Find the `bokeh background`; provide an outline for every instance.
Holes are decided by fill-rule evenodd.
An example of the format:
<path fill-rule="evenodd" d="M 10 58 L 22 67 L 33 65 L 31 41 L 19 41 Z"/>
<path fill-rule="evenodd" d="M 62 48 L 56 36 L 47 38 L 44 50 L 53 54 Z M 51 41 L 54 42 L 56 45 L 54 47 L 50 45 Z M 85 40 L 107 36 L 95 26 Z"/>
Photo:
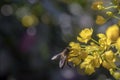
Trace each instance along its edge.
<path fill-rule="evenodd" d="M 80 74 L 76 69 L 72 68 L 66 67 L 63 69 L 59 69 L 58 62 L 60 61 L 51 61 L 51 57 L 56 54 L 57 54 L 62 51 L 65 47 L 67 47 L 70 41 L 76 41 L 76 37 L 81 30 L 82 29 L 86 27 L 91 27 L 94 29 L 94 33 L 100 32 L 104 32 L 107 27 L 108 26 L 115 23 L 114 19 L 110 20 L 104 25 L 100 26 L 95 24 L 95 16 L 98 14 L 105 15 L 101 13 L 93 10 L 92 11 L 91 6 L 93 0 L 1 0 L 0 3 L 0 80 L 108 80 L 113 80 L 109 74 L 104 69 L 97 71 L 97 73 L 90 76 Z M 101 74 L 102 70 L 103 70 L 103 74 Z M 107 74 L 107 77 L 104 75 L 105 74 Z"/>

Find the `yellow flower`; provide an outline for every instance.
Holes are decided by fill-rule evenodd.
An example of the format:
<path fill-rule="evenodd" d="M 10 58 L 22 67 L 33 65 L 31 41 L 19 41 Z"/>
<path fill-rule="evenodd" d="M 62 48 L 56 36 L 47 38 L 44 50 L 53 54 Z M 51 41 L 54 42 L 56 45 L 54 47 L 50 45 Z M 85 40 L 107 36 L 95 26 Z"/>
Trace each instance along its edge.
<path fill-rule="evenodd" d="M 70 47 L 70 52 L 69 56 L 78 56 L 81 50 L 80 44 L 78 43 L 72 42 L 71 41 L 69 45 Z"/>
<path fill-rule="evenodd" d="M 111 41 L 110 39 L 105 36 L 106 35 L 101 33 L 97 35 L 100 39 L 99 38 L 99 42 L 101 49 L 101 50 L 105 50 L 110 47 Z"/>
<path fill-rule="evenodd" d="M 106 38 L 105 34 L 100 33 L 96 35 L 99 37 L 100 38 Z"/>
<path fill-rule="evenodd" d="M 70 41 L 69 46 L 72 48 L 70 49 L 75 49 L 80 50 L 81 48 L 79 43 L 71 42 Z"/>
<path fill-rule="evenodd" d="M 103 3 L 102 1 L 96 1 L 95 3 L 94 1 L 91 7 L 93 10 L 99 10 L 104 9 L 103 5 L 102 7 Z"/>
<path fill-rule="evenodd" d="M 107 51 L 103 54 L 104 58 L 108 61 L 112 61 L 115 62 L 115 54 L 110 50 L 111 51 Z"/>
<path fill-rule="evenodd" d="M 105 23 L 106 21 L 106 19 L 102 16 L 98 15 L 96 20 L 96 24 L 101 25 Z"/>
<path fill-rule="evenodd" d="M 69 45 L 70 47 L 70 51 L 68 57 L 68 61 L 73 63 L 75 66 L 79 64 L 81 61 L 83 59 L 87 57 L 87 53 L 83 51 L 81 51 L 81 48 L 79 43 L 72 42 L 71 41 Z"/>
<path fill-rule="evenodd" d="M 92 29 L 86 28 L 80 32 L 78 37 L 77 38 L 78 41 L 86 43 L 90 40 L 93 32 L 93 29 L 91 28 Z"/>
<path fill-rule="evenodd" d="M 100 53 L 95 52 L 93 55 L 94 59 L 92 61 L 92 65 L 97 68 L 99 68 L 102 62 L 102 60 L 99 54 Z"/>
<path fill-rule="evenodd" d="M 81 61 L 82 60 L 76 57 L 71 57 L 73 58 L 68 58 L 68 61 L 73 63 L 74 65 L 75 66 L 80 64 Z"/>
<path fill-rule="evenodd" d="M 116 61 L 116 58 L 114 53 L 110 50 L 111 51 L 107 51 L 102 55 L 103 61 L 102 66 L 109 70 L 109 69 L 114 68 L 116 68 L 116 66 L 114 62 Z"/>
<path fill-rule="evenodd" d="M 112 13 L 114 12 L 108 11 L 105 13 L 109 16 L 113 16 L 114 14 Z"/>
<path fill-rule="evenodd" d="M 115 64 L 112 62 L 103 61 L 102 64 L 103 67 L 109 70 L 109 69 L 114 68 L 115 68 Z M 113 66 L 114 66 L 114 67 L 113 68 Z"/>
<path fill-rule="evenodd" d="M 112 76 L 117 80 L 119 80 L 120 78 L 120 72 L 118 72 L 112 69 L 109 70 L 109 71 Z"/>
<path fill-rule="evenodd" d="M 73 63 L 75 66 L 80 64 L 82 60 L 83 60 L 87 57 L 87 53 L 85 52 L 78 52 L 80 53 L 75 54 L 77 53 L 70 53 L 68 56 L 68 61 Z"/>
<path fill-rule="evenodd" d="M 99 68 L 102 62 L 102 61 L 99 54 L 98 53 L 94 53 L 92 57 L 92 55 L 88 55 L 85 59 L 81 64 L 80 67 L 81 69 L 85 69 L 85 73 L 90 75 L 91 74 L 94 72 L 95 72 L 95 68 Z"/>
<path fill-rule="evenodd" d="M 84 60 L 88 55 L 88 53 L 84 51 L 81 51 L 79 57 Z"/>
<path fill-rule="evenodd" d="M 111 41 L 116 41 L 118 38 L 120 33 L 119 28 L 117 24 L 111 26 L 106 30 L 106 34 L 107 38 L 111 39 Z"/>
<path fill-rule="evenodd" d="M 91 45 L 86 46 L 86 52 L 98 51 L 99 50 L 99 46 L 95 44 L 91 44 Z"/>
<path fill-rule="evenodd" d="M 86 67 L 88 64 L 89 66 L 91 61 L 94 57 L 90 55 L 88 55 L 87 58 L 85 58 L 84 62 L 81 63 L 80 68 L 82 69 Z"/>
<path fill-rule="evenodd" d="M 119 51 L 120 49 L 120 37 L 119 37 L 116 42 L 115 45 L 115 46 Z"/>
<path fill-rule="evenodd" d="M 89 63 L 91 61 L 89 60 L 87 61 L 83 61 L 85 62 L 81 63 L 80 68 L 85 70 L 85 73 L 89 75 L 90 75 L 95 72 L 95 70 L 93 66 Z M 91 56 L 86 57 L 90 59 L 94 57 Z"/>
<path fill-rule="evenodd" d="M 85 73 L 89 75 L 90 75 L 95 72 L 95 70 L 93 66 L 89 65 L 88 64 L 85 68 Z"/>
<path fill-rule="evenodd" d="M 81 52 L 81 48 L 79 43 L 72 42 L 71 41 L 69 45 L 70 47 L 70 51 L 68 57 L 68 61 L 73 63 L 75 67 L 77 65 L 81 62 L 81 57 L 80 56 Z"/>
<path fill-rule="evenodd" d="M 115 72 L 113 75 L 114 78 L 118 80 L 119 78 L 120 80 L 120 73 L 119 72 Z"/>

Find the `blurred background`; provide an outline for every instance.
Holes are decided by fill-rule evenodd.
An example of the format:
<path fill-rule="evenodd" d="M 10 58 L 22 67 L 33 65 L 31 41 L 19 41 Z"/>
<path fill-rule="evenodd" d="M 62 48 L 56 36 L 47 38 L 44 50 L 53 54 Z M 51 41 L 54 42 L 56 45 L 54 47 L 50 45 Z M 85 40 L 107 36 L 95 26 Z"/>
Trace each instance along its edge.
<path fill-rule="evenodd" d="M 57 54 L 62 51 L 65 47 L 67 47 L 69 42 L 72 41 L 76 41 L 76 37 L 81 30 L 83 28 L 87 27 L 91 27 L 95 30 L 94 33 L 100 32 L 104 32 L 107 26 L 114 23 L 115 21 L 116 20 L 111 20 L 106 23 L 107 24 L 100 26 L 95 24 L 95 16 L 100 12 L 94 11 L 90 8 L 93 1 L 94 0 L 1 0 L 0 3 L 0 80 L 104 80 L 108 79 L 109 80 L 114 80 L 109 78 L 107 78 L 109 76 L 108 72 L 104 70 L 104 72 L 102 75 L 100 71 L 98 71 L 94 74 L 90 76 L 80 74 L 77 70 L 73 68 L 66 67 L 63 69 L 59 69 L 58 62 L 60 61 L 51 61 L 51 57 L 56 54 Z M 104 73 L 108 75 L 106 77 L 104 74 Z"/>

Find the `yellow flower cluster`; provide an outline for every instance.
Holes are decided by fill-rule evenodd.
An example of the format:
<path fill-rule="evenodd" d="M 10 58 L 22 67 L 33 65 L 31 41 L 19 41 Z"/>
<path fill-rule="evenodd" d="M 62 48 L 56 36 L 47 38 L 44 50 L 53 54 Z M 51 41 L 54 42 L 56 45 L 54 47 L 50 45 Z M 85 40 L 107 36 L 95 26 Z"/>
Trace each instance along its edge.
<path fill-rule="evenodd" d="M 81 64 L 80 67 L 81 69 L 85 69 L 85 73 L 89 74 L 89 75 L 93 73 L 94 71 L 95 73 L 95 68 L 99 68 L 102 61 L 99 54 L 96 52 L 95 51 L 92 55 L 88 55 Z"/>
<path fill-rule="evenodd" d="M 91 8 L 95 10 L 100 10 L 104 9 L 103 4 L 103 2 L 101 1 L 97 1 L 93 2 L 93 3 Z"/>
<path fill-rule="evenodd" d="M 70 50 L 67 61 L 73 63 L 73 66 L 79 66 L 80 69 L 84 70 L 85 73 L 89 75 L 90 75 L 95 72 L 96 69 L 101 67 L 101 66 L 105 68 L 111 72 L 110 70 L 114 71 L 112 73 L 112 75 L 117 79 L 119 77 L 120 77 L 120 73 L 115 70 L 119 69 L 115 63 L 116 63 L 117 59 L 116 54 L 117 56 L 119 51 L 120 53 L 120 46 L 119 41 L 120 43 L 120 38 L 119 33 L 120 35 L 119 28 L 117 25 L 113 25 L 111 26 L 107 29 L 105 34 L 101 33 L 97 34 L 98 40 L 96 40 L 92 38 L 93 30 L 92 28 L 86 28 L 84 29 L 80 32 L 78 37 L 77 38 L 78 42 L 77 43 L 75 42 L 70 42 L 69 47 L 70 45 Z M 113 51 L 112 47 L 113 48 L 114 48 L 118 51 Z M 119 75 L 117 74 L 119 73 Z"/>
<path fill-rule="evenodd" d="M 100 0 L 93 2 L 91 8 L 94 10 L 99 10 L 104 12 L 106 14 L 103 16 L 108 16 L 109 18 L 112 17 L 116 19 L 120 20 L 119 16 L 118 16 L 120 13 L 120 4 L 119 6 L 120 1 L 118 0 L 113 0 L 109 3 L 105 3 L 101 0 Z M 106 19 L 102 16 L 98 15 L 96 19 L 96 24 L 101 25 L 105 23 L 108 19 Z M 105 6 L 106 5 L 108 6 Z M 115 11 L 117 12 L 114 12 Z"/>

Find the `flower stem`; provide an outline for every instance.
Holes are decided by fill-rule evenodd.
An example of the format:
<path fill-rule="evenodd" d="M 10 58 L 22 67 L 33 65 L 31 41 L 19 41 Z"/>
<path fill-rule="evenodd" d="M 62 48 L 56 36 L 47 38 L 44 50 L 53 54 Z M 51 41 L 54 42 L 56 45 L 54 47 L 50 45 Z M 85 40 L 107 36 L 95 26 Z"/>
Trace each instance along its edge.
<path fill-rule="evenodd" d="M 113 17 L 119 20 L 120 20 L 120 18 L 114 15 Z"/>
<path fill-rule="evenodd" d="M 99 43 L 95 40 L 92 38 L 91 39 L 92 41 L 99 45 Z"/>
<path fill-rule="evenodd" d="M 105 9 L 117 8 L 117 6 L 108 6 L 110 7 L 106 7 Z"/>

